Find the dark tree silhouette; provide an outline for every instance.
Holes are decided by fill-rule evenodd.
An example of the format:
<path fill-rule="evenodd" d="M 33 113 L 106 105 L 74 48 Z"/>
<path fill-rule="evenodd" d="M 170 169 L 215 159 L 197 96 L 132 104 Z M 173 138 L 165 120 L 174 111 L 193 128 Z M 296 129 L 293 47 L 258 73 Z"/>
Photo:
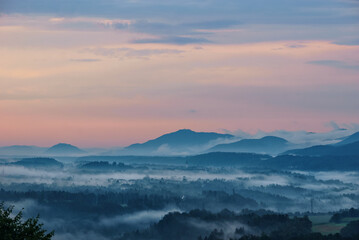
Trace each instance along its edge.
<path fill-rule="evenodd" d="M 22 222 L 22 217 L 23 215 L 21 210 L 17 215 L 13 216 L 12 212 L 14 207 L 12 206 L 5 208 L 4 203 L 0 203 L 0 233 L 1 239 L 12 240 L 51 240 L 55 232 L 46 233 L 47 231 L 42 228 L 44 225 L 39 223 L 39 215 L 35 218 L 30 218 Z"/>
<path fill-rule="evenodd" d="M 351 237 L 359 239 L 359 220 L 355 221 L 351 221 L 347 226 L 342 229 L 340 233 L 345 237 Z"/>

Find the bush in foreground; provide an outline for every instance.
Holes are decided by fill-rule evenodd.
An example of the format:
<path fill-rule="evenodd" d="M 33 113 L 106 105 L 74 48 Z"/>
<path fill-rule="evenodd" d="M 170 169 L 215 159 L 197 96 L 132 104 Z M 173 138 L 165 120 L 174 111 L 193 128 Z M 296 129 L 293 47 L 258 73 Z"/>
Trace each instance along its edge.
<path fill-rule="evenodd" d="M 21 211 L 15 216 L 12 214 L 13 210 L 13 206 L 5 208 L 4 203 L 0 203 L 0 233 L 1 239 L 8 240 L 51 240 L 55 232 L 46 233 L 47 231 L 43 229 L 43 224 L 39 224 L 39 215 L 35 218 L 30 218 L 24 221 L 21 220 L 23 215 Z"/>

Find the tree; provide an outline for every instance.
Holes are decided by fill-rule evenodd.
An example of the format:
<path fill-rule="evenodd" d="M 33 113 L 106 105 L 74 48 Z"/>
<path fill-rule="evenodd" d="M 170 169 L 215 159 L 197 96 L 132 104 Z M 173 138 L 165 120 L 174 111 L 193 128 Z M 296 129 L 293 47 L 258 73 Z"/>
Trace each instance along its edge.
<path fill-rule="evenodd" d="M 359 220 L 355 220 L 357 221 L 352 221 L 345 227 L 340 232 L 342 236 L 347 237 L 359 238 Z"/>
<path fill-rule="evenodd" d="M 4 203 L 0 203 L 0 233 L 1 239 L 8 240 L 51 240 L 55 232 L 46 233 L 47 231 L 42 228 L 44 225 L 39 223 L 39 215 L 35 218 L 30 218 L 25 221 L 22 221 L 22 217 L 23 215 L 21 210 L 17 215 L 13 216 L 12 212 L 14 207 L 12 206 L 5 208 Z"/>

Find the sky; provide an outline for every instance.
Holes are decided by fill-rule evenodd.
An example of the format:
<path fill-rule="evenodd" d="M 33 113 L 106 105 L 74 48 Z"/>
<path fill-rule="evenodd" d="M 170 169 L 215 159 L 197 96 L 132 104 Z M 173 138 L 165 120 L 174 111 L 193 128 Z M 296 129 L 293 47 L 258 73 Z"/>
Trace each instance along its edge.
<path fill-rule="evenodd" d="M 328 123 L 349 124 L 359 123 L 359 0 L 350 0 L 159 0 L 0 0 L 0 146 L 17 144 L 47 146 L 63 141 L 83 147 L 99 147 L 122 146 L 156 137 L 165 133 L 184 128 L 200 131 L 240 130 L 253 133 L 259 130 L 272 131 L 284 129 L 292 131 L 303 130 L 317 132 L 330 130 Z"/>

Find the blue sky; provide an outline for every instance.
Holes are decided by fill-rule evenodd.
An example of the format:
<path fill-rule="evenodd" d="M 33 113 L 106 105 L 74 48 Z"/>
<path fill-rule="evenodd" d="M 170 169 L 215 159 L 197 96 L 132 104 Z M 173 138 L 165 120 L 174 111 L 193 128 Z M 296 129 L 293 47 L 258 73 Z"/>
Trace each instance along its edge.
<path fill-rule="evenodd" d="M 151 0 L 141 1 L 125 1 L 105 0 L 101 1 L 89 0 L 74 1 L 66 0 L 2 0 L 0 10 L 4 14 L 15 14 L 48 15 L 56 17 L 96 17 L 110 19 L 128 19 L 134 22 L 130 24 L 118 23 L 111 27 L 137 32 L 156 35 L 161 39 L 156 42 L 165 42 L 181 44 L 205 42 L 222 43 L 238 43 L 275 40 L 293 40 L 324 39 L 344 44 L 356 43 L 359 38 L 358 30 L 359 18 L 359 1 L 353 0 L 302 0 L 298 1 L 286 0 L 269 0 L 235 1 L 231 0 L 211 1 L 155 1 Z M 230 39 L 225 39 L 214 36 L 212 32 L 205 30 L 222 29 L 230 28 L 259 30 L 257 32 L 243 38 L 236 35 Z M 66 27 L 81 28 L 86 27 L 86 22 L 69 25 Z M 136 42 L 143 43 L 147 40 L 141 39 Z M 198 29 L 203 30 L 199 34 Z M 187 35 L 185 39 L 181 35 Z"/>

